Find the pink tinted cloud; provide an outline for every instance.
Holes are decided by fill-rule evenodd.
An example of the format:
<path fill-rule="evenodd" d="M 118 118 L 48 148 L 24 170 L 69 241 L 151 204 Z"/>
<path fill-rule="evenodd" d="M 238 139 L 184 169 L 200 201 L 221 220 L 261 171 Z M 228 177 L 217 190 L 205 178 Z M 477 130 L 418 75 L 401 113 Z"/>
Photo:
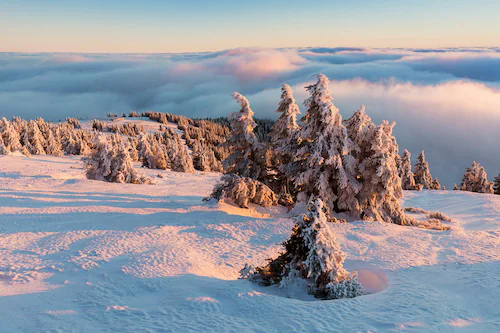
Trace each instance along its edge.
<path fill-rule="evenodd" d="M 232 75 L 243 81 L 265 77 L 295 70 L 306 63 L 308 61 L 300 56 L 296 50 L 254 49 L 243 48 L 225 51 L 213 59 L 207 60 L 204 64 L 207 69 L 215 71 L 222 74 Z"/>

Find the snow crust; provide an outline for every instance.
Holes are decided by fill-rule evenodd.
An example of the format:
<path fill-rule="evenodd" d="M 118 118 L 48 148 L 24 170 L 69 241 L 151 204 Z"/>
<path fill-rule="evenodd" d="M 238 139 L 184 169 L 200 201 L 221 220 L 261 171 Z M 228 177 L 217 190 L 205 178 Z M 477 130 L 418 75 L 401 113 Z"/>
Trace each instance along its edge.
<path fill-rule="evenodd" d="M 210 193 L 220 174 L 212 173 L 185 174 L 162 170 L 141 169 L 147 176 L 156 177 L 157 185 L 116 184 L 84 179 L 81 161 L 76 157 L 32 156 L 0 156 L 0 332 L 179 332 L 212 331 L 227 332 L 257 331 L 274 332 L 500 332 L 500 196 L 457 191 L 407 191 L 401 204 L 433 211 L 438 210 L 452 218 L 450 231 L 435 231 L 376 222 L 355 222 L 330 225 L 346 257 L 345 269 L 359 271 L 359 280 L 371 294 L 351 299 L 319 301 L 306 294 L 301 286 L 291 286 L 284 290 L 274 287 L 261 287 L 250 282 L 237 279 L 239 270 L 248 262 L 261 265 L 281 251 L 280 243 L 290 235 L 293 222 L 283 207 L 241 209 L 230 204 L 202 203 L 201 199 Z"/>

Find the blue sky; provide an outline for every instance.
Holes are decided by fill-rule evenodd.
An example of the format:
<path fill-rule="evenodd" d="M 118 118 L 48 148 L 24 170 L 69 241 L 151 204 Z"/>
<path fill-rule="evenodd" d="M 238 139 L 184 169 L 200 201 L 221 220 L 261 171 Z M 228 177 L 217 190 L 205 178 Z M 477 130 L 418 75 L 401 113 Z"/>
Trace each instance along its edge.
<path fill-rule="evenodd" d="M 271 1 L 255 0 L 246 2 L 223 0 L 206 1 L 196 0 L 174 1 L 147 0 L 143 1 L 119 0 L 64 1 L 60 0 L 36 1 L 0 0 L 0 31 L 8 33 L 0 33 L 0 51 L 35 52 L 179 52 L 212 51 L 241 47 L 354 46 L 373 47 L 423 47 L 496 46 L 500 40 L 500 20 L 496 17 L 500 11 L 500 1 L 496 0 L 424 0 L 416 1 L 378 0 L 324 1 L 320 0 L 304 1 Z"/>

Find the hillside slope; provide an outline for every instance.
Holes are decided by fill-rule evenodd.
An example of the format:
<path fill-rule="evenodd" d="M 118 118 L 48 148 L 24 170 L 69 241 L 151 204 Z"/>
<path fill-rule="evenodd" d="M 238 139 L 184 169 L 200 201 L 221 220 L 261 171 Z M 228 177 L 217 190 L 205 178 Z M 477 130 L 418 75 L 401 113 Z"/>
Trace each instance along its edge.
<path fill-rule="evenodd" d="M 79 158 L 0 156 L 0 315 L 2 332 L 112 332 L 249 331 L 275 332 L 306 331 L 351 332 L 500 332 L 500 309 L 497 304 L 500 297 L 500 196 L 448 191 L 407 192 L 404 205 L 442 211 L 453 219 L 451 231 L 434 231 L 375 222 L 367 223 L 332 224 L 343 250 L 348 254 L 346 268 L 360 271 L 360 280 L 371 294 L 353 299 L 317 301 L 298 289 L 279 290 L 273 287 L 260 287 L 247 281 L 237 280 L 238 272 L 245 263 L 262 264 L 280 251 L 280 244 L 291 232 L 292 222 L 281 208 L 248 211 L 226 205 L 201 202 L 202 197 L 208 194 L 220 175 L 213 173 L 184 174 L 161 170 L 139 169 L 152 177 L 161 174 L 157 185 L 134 185 L 114 184 L 84 179 Z"/>

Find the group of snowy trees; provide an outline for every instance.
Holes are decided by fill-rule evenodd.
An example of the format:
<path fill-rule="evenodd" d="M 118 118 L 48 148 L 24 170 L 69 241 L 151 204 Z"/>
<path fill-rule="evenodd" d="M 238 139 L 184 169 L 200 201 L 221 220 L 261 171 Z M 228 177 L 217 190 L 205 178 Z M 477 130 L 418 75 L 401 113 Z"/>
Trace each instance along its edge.
<path fill-rule="evenodd" d="M 428 163 L 426 160 L 424 151 L 421 152 L 418 157 L 415 165 L 414 172 L 412 172 L 411 155 L 406 149 L 399 160 L 399 173 L 402 183 L 402 188 L 405 190 L 417 190 L 419 191 L 423 189 L 436 190 L 440 190 L 441 186 L 438 179 L 432 177 Z"/>
<path fill-rule="evenodd" d="M 230 116 L 232 131 L 227 143 L 231 146 L 231 153 L 224 162 L 225 172 L 258 180 L 275 191 L 280 201 L 292 204 L 298 201 L 308 202 L 312 198 L 319 198 L 331 213 L 343 213 L 355 218 L 367 220 L 379 220 L 404 225 L 415 225 L 419 223 L 405 214 L 397 200 L 403 196 L 401 181 L 398 171 L 398 146 L 392 131 L 395 124 L 385 121 L 379 125 L 375 125 L 362 107 L 350 118 L 343 121 L 338 109 L 334 106 L 328 85 L 329 81 L 327 77 L 320 74 L 316 83 L 307 87 L 310 96 L 304 103 L 307 110 L 299 125 L 296 118 L 300 112 L 289 86 L 283 84 L 281 99 L 277 111 L 282 114 L 271 129 L 269 143 L 259 141 L 253 131 L 256 126 L 248 100 L 237 92 L 232 96 L 240 104 L 241 110 Z"/>
<path fill-rule="evenodd" d="M 100 135 L 96 138 L 95 147 L 89 156 L 84 158 L 86 175 L 88 179 L 104 180 L 109 182 L 126 183 L 141 184 L 150 183 L 151 180 L 141 175 L 139 175 L 133 165 L 133 160 L 130 154 L 128 140 L 124 142 L 120 135 L 115 134 L 108 137 L 104 135 Z"/>
<path fill-rule="evenodd" d="M 138 153 L 138 157 L 144 167 L 158 169 L 170 169 L 174 171 L 185 172 L 194 172 L 193 161 L 186 146 L 178 134 L 169 128 L 168 128 L 161 133 L 147 133 L 141 136 L 136 145 Z"/>
<path fill-rule="evenodd" d="M 34 120 L 28 121 L 15 117 L 10 121 L 4 118 L 0 119 L 0 154 L 8 154 L 17 150 L 27 156 L 34 155 L 47 155 L 61 156 L 65 154 L 72 155 L 85 155 L 89 153 L 93 145 L 92 141 L 94 137 L 93 133 L 81 129 L 78 120 L 69 117 L 67 123 L 60 123 L 55 125 L 46 122 L 41 118 Z"/>
<path fill-rule="evenodd" d="M 127 123 L 118 125 L 114 124 L 106 125 L 106 122 L 94 118 L 92 126 L 93 130 L 99 132 L 109 132 L 121 134 L 131 136 L 136 136 L 145 133 L 144 126 L 136 124 Z"/>
<path fill-rule="evenodd" d="M 310 293 L 319 298 L 328 299 L 359 296 L 362 290 L 355 273 L 348 273 L 341 265 L 345 258 L 327 222 L 340 222 L 340 217 L 358 220 L 381 221 L 403 225 L 410 225 L 441 230 L 449 228 L 438 222 L 420 222 L 406 214 L 397 200 L 403 196 L 402 180 L 399 173 L 402 169 L 407 176 L 408 186 L 416 186 L 408 153 L 407 160 L 400 164 L 397 141 L 393 135 L 394 124 L 384 120 L 380 125 L 374 124 L 363 106 L 348 119 L 343 120 L 331 97 L 328 78 L 320 73 L 316 83 L 306 87 L 310 95 L 304 104 L 307 109 L 299 124 L 296 119 L 300 113 L 291 88 L 283 84 L 281 99 L 276 112 L 282 113 L 269 132 L 269 142 L 259 140 L 255 134 L 256 123 L 248 100 L 238 92 L 232 95 L 240 106 L 240 111 L 229 115 L 232 130 L 227 142 L 230 147 L 230 154 L 224 162 L 224 171 L 233 176 L 224 176 L 221 182 L 215 186 L 213 197 L 219 198 L 232 197 L 226 193 L 237 193 L 233 200 L 246 206 L 250 200 L 241 196 L 254 194 L 243 187 L 252 180 L 258 182 L 274 191 L 281 202 L 291 205 L 302 202 L 307 204 L 308 213 L 297 217 L 292 236 L 283 244 L 286 251 L 263 267 L 246 266 L 240 273 L 244 277 L 265 285 L 276 284 L 283 285 L 298 277 L 307 281 Z M 422 153 L 421 162 L 426 181 L 430 181 L 429 188 L 434 184 Z"/>

